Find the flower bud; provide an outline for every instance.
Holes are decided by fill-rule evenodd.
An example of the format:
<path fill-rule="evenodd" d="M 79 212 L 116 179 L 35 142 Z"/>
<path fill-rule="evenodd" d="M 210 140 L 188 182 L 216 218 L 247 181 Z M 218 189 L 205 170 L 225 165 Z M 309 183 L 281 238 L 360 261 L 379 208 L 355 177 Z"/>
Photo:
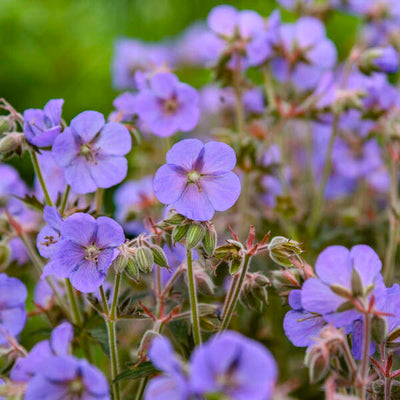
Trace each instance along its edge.
<path fill-rule="evenodd" d="M 214 225 L 210 224 L 207 228 L 204 236 L 202 242 L 204 250 L 208 257 L 212 257 L 214 254 L 216 248 L 217 242 L 217 234 Z"/>
<path fill-rule="evenodd" d="M 128 263 L 132 258 L 133 256 L 130 248 L 124 243 L 119 247 L 119 253 L 113 264 L 114 270 L 118 273 L 119 273 L 123 272 L 126 267 Z"/>
<path fill-rule="evenodd" d="M 17 132 L 10 132 L 5 135 L 0 141 L 0 154 L 9 156 L 8 155 L 11 153 L 15 152 L 20 148 L 22 140 L 22 134 L 21 134 Z"/>
<path fill-rule="evenodd" d="M 374 315 L 371 320 L 371 334 L 374 341 L 379 344 L 384 342 L 387 336 L 388 331 L 388 327 L 387 323 L 386 318 L 380 316 Z"/>
<path fill-rule="evenodd" d="M 398 72 L 399 66 L 399 55 L 395 49 L 391 46 L 387 46 L 385 47 L 379 47 L 371 48 L 367 50 L 361 55 L 359 63 L 359 67 L 361 71 L 367 75 L 369 75 L 373 72 L 394 73 Z"/>
<path fill-rule="evenodd" d="M 161 267 L 168 267 L 168 260 L 165 254 L 163 249 L 160 246 L 156 245 L 151 245 L 150 248 L 153 254 L 155 264 L 159 265 Z"/>
<path fill-rule="evenodd" d="M 277 289 L 285 290 L 290 289 L 297 288 L 301 287 L 302 283 L 302 279 L 301 279 L 299 271 L 295 268 L 290 268 L 292 269 L 278 270 L 272 271 L 272 279 L 273 286 Z"/>
<path fill-rule="evenodd" d="M 202 224 L 192 223 L 188 229 L 186 236 L 186 247 L 189 249 L 195 248 L 202 240 L 205 235 L 206 231 L 206 227 Z"/>
<path fill-rule="evenodd" d="M 187 224 L 183 225 L 177 225 L 174 229 L 172 233 L 172 240 L 174 244 L 181 241 L 185 236 L 189 228 L 189 225 Z"/>
<path fill-rule="evenodd" d="M 194 277 L 198 291 L 206 295 L 212 295 L 214 292 L 215 285 L 210 277 L 202 267 L 196 262 L 193 265 Z M 187 273 L 185 276 L 185 281 L 187 278 Z"/>
<path fill-rule="evenodd" d="M 270 242 L 268 246 L 269 254 L 271 259 L 276 263 L 284 267 L 289 267 L 293 265 L 291 259 L 294 257 L 301 261 L 302 261 L 300 255 L 302 252 L 302 250 L 299 243 L 293 240 L 286 238 L 282 236 L 275 236 Z"/>
<path fill-rule="evenodd" d="M 152 251 L 147 247 L 143 246 L 136 248 L 134 255 L 133 254 L 133 259 L 138 269 L 144 273 L 148 273 L 152 271 L 154 262 L 154 259 Z"/>
<path fill-rule="evenodd" d="M 13 128 L 10 118 L 10 116 L 0 116 L 0 134 L 7 132 L 12 130 Z"/>
<path fill-rule="evenodd" d="M 171 225 L 179 225 L 186 219 L 183 215 L 179 214 L 174 211 L 171 211 L 165 220 L 165 222 Z"/>
<path fill-rule="evenodd" d="M 311 352 L 307 353 L 305 363 L 309 367 L 310 381 L 313 383 L 319 382 L 328 374 L 329 370 L 329 357 L 323 352 L 318 351 L 314 352 L 311 347 Z"/>
<path fill-rule="evenodd" d="M 270 283 L 269 279 L 260 273 L 247 273 L 240 296 L 240 301 L 248 307 L 252 309 L 258 310 L 262 310 L 265 304 L 268 304 L 268 293 L 266 288 Z"/>
<path fill-rule="evenodd" d="M 138 281 L 139 277 L 139 271 L 138 267 L 133 259 L 132 259 L 130 260 L 129 260 L 125 267 L 124 271 L 128 277 L 135 281 Z"/>
<path fill-rule="evenodd" d="M 159 333 L 153 330 L 149 330 L 147 331 L 146 331 L 141 340 L 138 351 L 138 356 L 141 360 L 142 359 L 146 356 L 151 344 L 152 340 L 157 336 L 159 336 Z"/>
<path fill-rule="evenodd" d="M 6 265 L 9 258 L 10 252 L 9 246 L 6 243 L 2 242 L 0 242 L 0 266 Z"/>

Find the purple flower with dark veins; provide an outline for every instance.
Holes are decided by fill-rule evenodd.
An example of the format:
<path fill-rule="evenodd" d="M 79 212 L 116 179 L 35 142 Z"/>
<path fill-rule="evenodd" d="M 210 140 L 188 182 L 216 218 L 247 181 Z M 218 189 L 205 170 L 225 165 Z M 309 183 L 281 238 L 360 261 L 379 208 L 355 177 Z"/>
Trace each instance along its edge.
<path fill-rule="evenodd" d="M 128 130 L 122 124 L 110 122 L 106 124 L 103 114 L 93 111 L 84 111 L 71 121 L 70 127 L 66 128 L 63 133 L 56 138 L 53 147 L 52 152 L 58 164 L 64 168 L 66 181 L 75 193 L 88 193 L 93 192 L 100 188 L 108 188 L 119 183 L 127 176 L 127 161 L 124 156 L 131 150 L 131 137 Z"/>
<path fill-rule="evenodd" d="M 236 157 L 232 148 L 225 143 L 212 141 L 205 144 L 196 139 L 186 139 L 175 144 L 168 152 L 166 158 L 167 164 L 160 167 L 155 176 L 153 184 L 156 196 L 161 203 L 174 206 L 176 211 L 190 219 L 200 221 L 206 221 L 211 219 L 216 211 L 224 211 L 233 206 L 240 194 L 241 186 L 238 176 L 232 171 L 236 163 Z"/>
<path fill-rule="evenodd" d="M 46 364 L 46 368 L 42 368 L 29 382 L 26 391 L 24 400 L 50 399 L 71 399 L 100 400 L 110 400 L 109 387 L 106 378 L 100 370 L 90 364 L 85 360 L 81 360 L 71 356 L 63 355 L 65 356 L 55 356 L 48 359 Z"/>
<path fill-rule="evenodd" d="M 212 338 L 206 343 L 196 348 L 192 355 L 190 362 L 190 387 L 195 394 L 204 395 L 215 393 L 223 394 L 232 400 L 268 400 L 272 396 L 278 373 L 276 362 L 270 352 L 261 344 L 232 331 L 226 331 Z"/>
<path fill-rule="evenodd" d="M 0 345 L 7 343 L 7 335 L 16 336 L 21 332 L 25 325 L 26 320 L 25 301 L 27 297 L 27 291 L 25 285 L 18 279 L 13 277 L 9 277 L 3 272 L 0 276 Z"/>
<path fill-rule="evenodd" d="M 301 301 L 305 310 L 322 315 L 326 321 L 332 323 L 338 328 L 347 326 L 361 317 L 361 313 L 352 306 L 352 300 L 359 299 L 367 301 L 372 294 L 378 299 L 385 295 L 385 287 L 380 273 L 382 264 L 378 256 L 372 248 L 366 245 L 356 245 L 349 250 L 342 246 L 330 246 L 320 253 L 316 262 L 315 269 L 318 278 L 310 278 L 303 284 Z"/>
<path fill-rule="evenodd" d="M 27 141 L 39 147 L 45 147 L 52 146 L 57 136 L 62 130 L 61 121 L 62 108 L 64 101 L 63 99 L 56 99 L 54 100 L 50 100 L 45 106 L 43 110 L 39 109 L 31 109 L 25 110 L 23 115 L 24 119 L 24 133 Z"/>
<path fill-rule="evenodd" d="M 285 333 L 289 340 L 297 347 L 305 347 L 314 344 L 314 338 L 317 337 L 321 329 L 326 325 L 326 321 L 318 314 L 313 314 L 304 310 L 301 301 L 301 290 L 296 289 L 291 291 L 288 298 L 289 305 L 294 309 L 286 313 L 283 324 Z"/>
<path fill-rule="evenodd" d="M 119 253 L 118 247 L 123 243 L 125 239 L 123 230 L 119 224 L 110 218 L 106 217 L 99 217 L 97 220 L 88 214 L 82 213 L 76 213 L 65 219 L 60 228 L 61 238 L 51 256 L 51 260 L 45 267 L 43 277 L 52 274 L 62 278 L 69 278 L 73 286 L 78 290 L 82 292 L 89 293 L 96 291 L 105 280 L 107 271 L 110 266 Z"/>
<path fill-rule="evenodd" d="M 195 128 L 198 122 L 200 113 L 198 102 L 198 93 L 194 88 L 184 83 L 180 82 L 174 74 L 167 72 L 161 72 L 153 75 L 150 80 L 148 87 L 140 90 L 136 97 L 135 107 L 138 115 L 141 120 L 146 123 L 151 132 L 157 136 L 163 137 L 170 136 L 179 131 L 187 132 Z"/>

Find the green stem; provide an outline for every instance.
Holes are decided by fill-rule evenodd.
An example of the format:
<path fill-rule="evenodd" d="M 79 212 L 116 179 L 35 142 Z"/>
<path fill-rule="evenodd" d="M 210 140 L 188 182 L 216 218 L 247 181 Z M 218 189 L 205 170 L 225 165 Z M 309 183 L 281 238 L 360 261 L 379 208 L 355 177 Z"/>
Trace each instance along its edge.
<path fill-rule="evenodd" d="M 398 183 L 399 164 L 395 157 L 390 157 L 390 173 L 391 179 L 389 207 L 388 214 L 389 212 L 389 221 L 390 225 L 389 232 L 389 238 L 388 245 L 386 250 L 384 266 L 384 278 L 386 283 L 389 284 L 392 278 L 393 266 L 397 248 L 399 232 L 398 214 L 398 202 L 399 198 Z"/>
<path fill-rule="evenodd" d="M 314 202 L 309 221 L 308 231 L 311 238 L 314 234 L 316 229 L 320 221 L 322 209 L 322 205 L 326 188 L 328 181 L 332 168 L 332 155 L 334 147 L 335 142 L 339 132 L 339 114 L 335 114 L 332 131 L 328 145 L 325 162 L 323 170 L 321 182 L 319 186 L 317 194 Z"/>
<path fill-rule="evenodd" d="M 63 215 L 63 214 L 65 211 L 65 210 L 71 187 L 69 184 L 67 184 L 62 201 L 61 207 L 60 210 L 60 214 Z"/>
<path fill-rule="evenodd" d="M 222 315 L 222 319 L 224 318 L 231 302 L 232 298 L 236 288 L 238 280 L 239 280 L 239 274 L 235 274 L 232 278 L 228 293 L 225 299 Z"/>
<path fill-rule="evenodd" d="M 67 289 L 67 295 L 71 306 L 74 324 L 81 327 L 82 325 L 82 319 L 78 305 L 74 290 L 70 281 L 70 280 L 66 277 L 65 282 Z"/>
<path fill-rule="evenodd" d="M 146 377 L 140 380 L 138 388 L 136 394 L 135 400 L 140 400 L 144 397 L 143 396 L 148 380 L 148 378 Z"/>
<path fill-rule="evenodd" d="M 243 284 L 249 268 L 250 264 L 251 256 L 246 253 L 244 261 L 238 282 L 237 283 L 231 300 L 222 322 L 219 329 L 220 332 L 228 328 L 233 314 L 236 308 L 237 303 L 242 289 Z"/>
<path fill-rule="evenodd" d="M 363 354 L 360 373 L 362 381 L 361 394 L 361 399 L 364 400 L 366 399 L 366 389 L 368 377 L 369 367 L 369 357 L 371 337 L 371 314 L 367 313 L 364 317 L 364 329 Z"/>
<path fill-rule="evenodd" d="M 98 188 L 96 194 L 96 213 L 99 214 L 102 212 L 103 199 L 104 195 L 104 189 L 102 188 Z"/>
<path fill-rule="evenodd" d="M 32 149 L 30 153 L 35 173 L 38 179 L 45 197 L 45 201 L 47 205 L 52 206 L 53 206 L 53 203 L 50 196 L 42 174 L 41 170 L 36 154 Z"/>
<path fill-rule="evenodd" d="M 268 102 L 269 110 L 272 111 L 276 109 L 276 102 L 274 89 L 271 71 L 269 64 L 263 67 L 264 79 L 264 87 Z"/>
<path fill-rule="evenodd" d="M 192 259 L 192 250 L 188 248 L 186 252 L 187 254 L 187 269 L 189 288 L 190 301 L 191 313 L 192 324 L 193 330 L 194 342 L 196 346 L 201 344 L 201 340 L 200 323 L 198 310 L 197 299 L 196 286 L 194 276 L 193 266 Z"/>
<path fill-rule="evenodd" d="M 105 318 L 107 328 L 109 344 L 111 363 L 111 378 L 112 382 L 113 396 L 114 400 L 120 400 L 120 388 L 118 382 L 114 382 L 119 372 L 119 361 L 117 345 L 116 329 L 117 315 L 117 308 L 122 274 L 118 272 L 115 276 L 113 300 L 110 311 L 109 309 L 106 297 L 102 285 L 100 289 L 103 307 L 104 312 L 108 315 Z"/>

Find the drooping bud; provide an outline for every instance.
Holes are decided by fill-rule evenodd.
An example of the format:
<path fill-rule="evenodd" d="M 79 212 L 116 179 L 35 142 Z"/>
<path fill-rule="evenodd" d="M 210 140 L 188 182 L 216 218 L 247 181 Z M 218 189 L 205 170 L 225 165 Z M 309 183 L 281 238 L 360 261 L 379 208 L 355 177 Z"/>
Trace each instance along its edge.
<path fill-rule="evenodd" d="M 209 224 L 207 227 L 205 234 L 202 241 L 203 246 L 204 250 L 208 257 L 212 257 L 214 254 L 216 248 L 217 242 L 217 234 L 213 224 Z"/>
<path fill-rule="evenodd" d="M 124 271 L 129 261 L 133 260 L 133 254 L 131 249 L 124 243 L 119 247 L 119 249 L 120 253 L 118 255 L 113 264 L 114 269 L 116 273 L 120 273 Z"/>
<path fill-rule="evenodd" d="M 218 260 L 225 261 L 229 264 L 229 270 L 231 275 L 233 275 L 239 271 L 242 265 L 244 258 L 244 249 L 243 245 L 239 242 L 234 240 L 227 240 L 227 244 L 219 247 L 215 250 L 215 256 Z"/>
<path fill-rule="evenodd" d="M 173 210 L 174 211 L 171 211 L 165 220 L 165 222 L 171 225 L 180 225 L 186 218 L 182 215 L 177 213 Z"/>
<path fill-rule="evenodd" d="M 202 224 L 192 223 L 188 229 L 186 236 L 186 247 L 189 249 L 195 248 L 202 240 L 205 235 L 206 231 L 206 227 Z"/>
<path fill-rule="evenodd" d="M 266 277 L 260 273 L 256 272 L 257 273 L 247 273 L 240 296 L 240 301 L 248 307 L 252 309 L 259 310 L 263 309 L 264 305 L 268 304 L 268 295 L 267 288 L 270 284 L 270 280 Z"/>
<path fill-rule="evenodd" d="M 133 259 L 138 269 L 144 273 L 148 273 L 152 271 L 154 263 L 154 257 L 152 251 L 147 247 L 143 246 L 136 248 L 134 255 L 133 254 Z"/>
<path fill-rule="evenodd" d="M 21 149 L 22 139 L 23 137 L 21 133 L 17 132 L 10 132 L 0 139 L 0 154 L 4 157 L 8 157 L 12 155 L 13 153 L 17 152 Z"/>
<path fill-rule="evenodd" d="M 293 265 L 291 258 L 297 258 L 301 263 L 302 261 L 300 255 L 302 252 L 299 242 L 280 236 L 275 236 L 270 242 L 268 246 L 269 254 L 271 259 L 276 263 L 284 267 L 289 267 Z"/>
<path fill-rule="evenodd" d="M 13 129 L 13 125 L 10 116 L 0 116 L 0 134 L 11 131 Z"/>
<path fill-rule="evenodd" d="M 290 289 L 300 288 L 302 284 L 302 279 L 300 275 L 299 270 L 295 268 L 289 268 L 291 269 L 278 270 L 272 271 L 272 278 L 273 286 L 280 291 L 286 291 Z"/>
<path fill-rule="evenodd" d="M 155 264 L 159 265 L 161 267 L 168 267 L 168 260 L 165 254 L 163 249 L 160 246 L 156 245 L 150 245 L 150 248 L 153 254 Z"/>
<path fill-rule="evenodd" d="M 386 319 L 386 318 L 380 316 L 374 315 L 373 316 L 371 320 L 371 334 L 374 341 L 379 344 L 384 342 L 387 336 L 388 330 L 388 325 Z"/>
<path fill-rule="evenodd" d="M 140 359 L 142 359 L 146 356 L 151 344 L 151 343 L 156 336 L 159 336 L 159 333 L 153 330 L 150 330 L 146 331 L 141 340 L 138 351 L 138 355 Z"/>
<path fill-rule="evenodd" d="M 124 270 L 124 271 L 128 277 L 135 281 L 138 281 L 139 279 L 139 271 L 138 267 L 133 259 L 132 259 L 130 260 L 129 260 Z"/>

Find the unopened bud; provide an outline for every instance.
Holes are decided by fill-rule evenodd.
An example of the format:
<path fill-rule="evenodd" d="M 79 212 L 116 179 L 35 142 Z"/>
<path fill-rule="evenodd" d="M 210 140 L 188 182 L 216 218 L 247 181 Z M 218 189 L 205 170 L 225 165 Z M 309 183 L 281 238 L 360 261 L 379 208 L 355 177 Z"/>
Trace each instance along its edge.
<path fill-rule="evenodd" d="M 374 315 L 371 320 L 371 334 L 374 341 L 379 344 L 384 342 L 387 336 L 388 330 L 388 325 L 386 319 L 386 318 L 379 316 Z"/>
<path fill-rule="evenodd" d="M 186 247 L 189 249 L 195 248 L 202 240 L 206 232 L 206 227 L 202 224 L 192 223 L 194 224 L 191 224 L 187 232 L 186 237 Z"/>
<path fill-rule="evenodd" d="M 0 141 L 0 154 L 8 154 L 16 151 L 20 148 L 22 139 L 22 135 L 20 133 L 14 132 L 10 132 L 12 133 L 7 133 Z"/>
<path fill-rule="evenodd" d="M 139 271 L 138 267 L 133 259 L 131 260 L 129 260 L 124 270 L 124 271 L 128 277 L 135 281 L 138 281 L 139 277 Z"/>
<path fill-rule="evenodd" d="M 13 127 L 9 116 L 0 116 L 0 134 L 1 134 L 5 132 L 11 131 Z"/>
<path fill-rule="evenodd" d="M 329 372 L 329 358 L 324 353 L 320 352 L 315 352 L 315 353 L 311 350 L 308 357 L 306 356 L 305 362 L 309 369 L 310 381 L 314 383 L 321 381 Z"/>
<path fill-rule="evenodd" d="M 180 242 L 185 236 L 189 228 L 189 225 L 187 224 L 183 224 L 185 225 L 177 225 L 174 229 L 172 233 L 172 240 L 174 244 Z"/>
<path fill-rule="evenodd" d="M 159 333 L 153 330 L 150 330 L 146 331 L 141 340 L 138 351 L 138 355 L 140 359 L 142 359 L 146 356 L 151 344 L 151 343 L 155 337 L 159 336 Z"/>
<path fill-rule="evenodd" d="M 179 225 L 186 219 L 184 216 L 173 211 L 173 212 L 170 213 L 165 220 L 168 224 L 175 225 Z"/>
<path fill-rule="evenodd" d="M 151 245 L 150 248 L 153 254 L 155 264 L 156 264 L 162 267 L 168 267 L 168 260 L 165 254 L 163 249 L 160 246 L 156 245 Z"/>
<path fill-rule="evenodd" d="M 133 256 L 133 259 L 136 265 L 139 269 L 141 271 L 144 273 L 148 273 L 152 271 L 154 262 L 153 252 L 147 247 L 143 246 L 137 248 Z"/>
<path fill-rule="evenodd" d="M 271 259 L 276 263 L 284 267 L 289 267 L 293 265 L 291 259 L 296 258 L 300 261 L 302 261 L 300 257 L 302 250 L 299 243 L 293 240 L 286 238 L 282 236 L 275 236 L 270 242 L 268 246 L 269 254 Z"/>
<path fill-rule="evenodd" d="M 231 260 L 229 267 L 229 273 L 232 275 L 236 274 L 239 270 L 240 271 L 243 264 L 244 260 L 242 257 L 238 257 Z"/>
<path fill-rule="evenodd" d="M 359 63 L 359 67 L 362 72 L 369 75 L 374 72 L 394 73 L 398 71 L 399 67 L 399 55 L 393 46 L 387 46 L 385 47 L 379 47 L 371 48 L 367 50 L 361 55 Z"/>
<path fill-rule="evenodd" d="M 214 226 L 210 224 L 207 228 L 204 236 L 202 242 L 204 250 L 208 257 L 212 257 L 214 254 L 216 248 L 217 242 L 217 234 L 215 229 Z"/>
<path fill-rule="evenodd" d="M 270 283 L 268 278 L 261 274 L 256 272 L 257 273 L 247 273 L 242 290 L 240 294 L 240 301 L 248 307 L 252 309 L 259 310 L 263 309 L 264 305 L 268 304 L 268 293 L 266 287 Z"/>

